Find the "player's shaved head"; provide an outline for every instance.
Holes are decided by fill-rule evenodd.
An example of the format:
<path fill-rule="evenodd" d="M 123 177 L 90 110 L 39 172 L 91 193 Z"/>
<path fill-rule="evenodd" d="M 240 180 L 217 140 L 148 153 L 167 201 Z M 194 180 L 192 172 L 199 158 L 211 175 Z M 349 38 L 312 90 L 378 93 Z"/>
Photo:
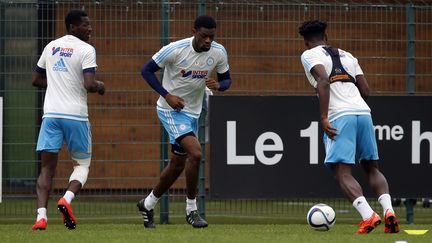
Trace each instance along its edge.
<path fill-rule="evenodd" d="M 65 18 L 65 22 L 66 28 L 69 33 L 70 29 L 70 25 L 72 24 L 76 26 L 80 25 L 82 22 L 82 17 L 86 17 L 88 16 L 86 12 L 81 10 L 71 10 L 67 15 Z"/>
<path fill-rule="evenodd" d="M 325 31 L 327 27 L 327 23 L 323 21 L 317 20 L 313 20 L 309 21 L 305 21 L 299 28 L 299 34 L 303 36 L 305 40 L 313 40 L 311 39 L 320 40 L 324 40 L 326 37 Z"/>
<path fill-rule="evenodd" d="M 209 29 L 210 29 L 216 28 L 216 22 L 212 17 L 205 15 L 201 15 L 203 16 L 199 16 L 195 19 L 194 26 L 195 30 L 199 30 L 202 27 Z"/>

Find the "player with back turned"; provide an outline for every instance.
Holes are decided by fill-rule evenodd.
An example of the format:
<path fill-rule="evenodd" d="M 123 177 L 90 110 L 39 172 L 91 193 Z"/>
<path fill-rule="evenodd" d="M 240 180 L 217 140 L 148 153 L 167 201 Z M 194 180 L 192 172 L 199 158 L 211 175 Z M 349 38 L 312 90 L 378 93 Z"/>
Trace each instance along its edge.
<path fill-rule="evenodd" d="M 319 98 L 320 115 L 321 122 L 324 132 L 324 142 L 326 154 L 325 165 L 331 169 L 342 191 L 360 214 L 362 218 L 357 233 L 362 234 L 368 233 L 381 223 L 381 218 L 370 206 L 363 194 L 362 188 L 358 182 L 352 175 L 352 168 L 358 161 L 367 175 L 369 184 L 373 191 L 378 197 L 378 202 L 382 205 L 385 226 L 384 233 L 399 233 L 399 224 L 392 207 L 387 180 L 378 168 L 378 153 L 375 135 L 369 107 L 364 100 L 369 94 L 369 87 L 357 59 L 348 52 L 337 48 L 332 47 L 327 44 L 326 23 L 318 20 L 304 22 L 299 28 L 299 32 L 303 37 L 307 49 L 300 57 L 307 77 L 310 83 L 315 89 Z"/>
<path fill-rule="evenodd" d="M 92 30 L 89 17 L 83 10 L 71 10 L 66 16 L 65 21 L 67 35 L 50 42 L 44 49 L 33 73 L 33 85 L 37 87 L 46 88 L 43 118 L 40 130 L 36 150 L 41 154 L 41 170 L 37 182 L 37 218 L 32 230 L 45 230 L 47 226 L 47 205 L 53 179 L 58 161 L 58 154 L 65 140 L 72 158 L 75 162 L 73 171 L 69 179 L 69 185 L 63 197 L 57 202 L 57 206 L 62 215 L 64 225 L 69 229 L 75 229 L 77 223 L 71 207 L 71 202 L 87 181 L 91 159 L 92 148 L 90 124 L 88 119 L 87 92 L 97 93 L 103 95 L 106 89 L 103 82 L 95 80 L 96 65 L 96 53 L 94 47 L 87 43 L 90 37 Z"/>

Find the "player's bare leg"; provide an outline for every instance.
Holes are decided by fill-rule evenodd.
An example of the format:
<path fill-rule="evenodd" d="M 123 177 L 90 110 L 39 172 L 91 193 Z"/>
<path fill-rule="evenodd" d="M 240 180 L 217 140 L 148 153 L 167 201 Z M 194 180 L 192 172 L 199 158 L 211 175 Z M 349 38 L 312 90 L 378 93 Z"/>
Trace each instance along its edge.
<path fill-rule="evenodd" d="M 202 156 L 201 147 L 200 143 L 195 136 L 187 136 L 182 139 L 181 144 L 187 154 L 188 159 L 185 170 L 186 181 L 187 195 L 188 199 L 193 199 L 196 197 L 198 182 L 199 169 Z"/>
<path fill-rule="evenodd" d="M 344 194 L 353 205 L 362 217 L 362 221 L 360 221 L 359 226 L 358 234 L 365 234 L 371 232 L 375 228 L 381 223 L 381 218 L 374 212 L 365 198 L 361 187 L 357 180 L 352 176 L 352 165 L 344 164 L 340 163 L 332 166 L 334 173 L 335 178 L 338 182 L 341 189 Z"/>
<path fill-rule="evenodd" d="M 172 153 L 172 156 L 170 161 L 166 167 L 164 169 L 161 174 L 160 179 L 158 183 L 153 190 L 153 194 L 158 198 L 159 198 L 171 187 L 181 174 L 184 170 L 187 157 L 185 156 L 175 155 L 177 154 Z"/>
<path fill-rule="evenodd" d="M 140 200 L 137 204 L 138 209 L 141 213 L 143 217 L 144 221 L 144 228 L 155 228 L 154 219 L 154 213 L 153 208 L 156 203 L 161 196 L 169 189 L 178 178 L 184 170 L 187 156 L 183 156 L 172 153 L 170 162 L 168 164 L 164 169 L 161 174 L 160 179 L 158 183 L 150 194 L 144 199 Z"/>
<path fill-rule="evenodd" d="M 58 159 L 58 153 L 41 152 L 41 171 L 37 181 L 37 185 L 36 189 L 37 195 L 37 201 L 38 215 L 35 223 L 32 228 L 34 230 L 38 230 L 36 229 L 42 230 L 46 229 L 47 221 L 47 217 L 46 213 L 49 195 L 52 187 L 52 178 L 54 177 Z"/>
<path fill-rule="evenodd" d="M 365 161 L 361 163 L 362 167 L 367 175 L 370 186 L 374 193 L 379 197 L 378 200 L 383 207 L 384 223 L 384 233 L 398 233 L 400 229 L 399 223 L 392 206 L 391 201 L 391 197 L 389 193 L 389 188 L 388 183 L 384 175 L 380 172 L 379 167 L 377 161 Z"/>
<path fill-rule="evenodd" d="M 361 187 L 357 180 L 352 176 L 352 165 L 342 164 L 343 163 L 340 163 L 332 165 L 333 173 L 334 171 L 334 176 L 338 183 L 342 191 L 351 203 L 357 198 L 363 195 L 363 192 Z"/>
<path fill-rule="evenodd" d="M 208 223 L 203 219 L 199 215 L 196 204 L 196 198 L 199 172 L 200 164 L 202 157 L 201 146 L 198 140 L 195 136 L 186 136 L 181 140 L 181 145 L 187 153 L 188 157 L 185 170 L 186 180 L 187 193 L 186 206 L 186 221 L 194 227 L 199 228 L 207 227 Z"/>
<path fill-rule="evenodd" d="M 389 188 L 388 183 L 386 179 L 382 173 L 380 171 L 378 167 L 378 162 L 376 161 L 365 161 L 361 163 L 361 165 L 367 176 L 369 184 L 371 188 L 375 195 L 379 196 L 386 193 L 389 193 Z"/>

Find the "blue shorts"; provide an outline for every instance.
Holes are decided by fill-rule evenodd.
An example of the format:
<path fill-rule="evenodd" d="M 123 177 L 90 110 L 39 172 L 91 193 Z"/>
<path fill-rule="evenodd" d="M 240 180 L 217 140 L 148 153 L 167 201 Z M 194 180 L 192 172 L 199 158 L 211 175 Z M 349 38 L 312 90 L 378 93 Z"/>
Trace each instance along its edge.
<path fill-rule="evenodd" d="M 58 153 L 62 147 L 64 140 L 73 159 L 86 159 L 91 157 L 92 150 L 90 122 L 86 121 L 82 121 L 60 118 L 50 118 L 48 117 L 43 119 L 40 130 L 37 145 L 36 151 L 39 152 L 43 151 L 48 152 Z"/>
<path fill-rule="evenodd" d="M 332 126 L 338 130 L 334 140 L 329 139 L 325 133 L 324 136 L 324 143 L 326 154 L 325 162 L 327 166 L 331 163 L 337 163 L 354 164 L 363 160 L 377 160 L 379 159 L 374 129 L 371 116 L 367 115 L 345 115 L 331 122 Z"/>
<path fill-rule="evenodd" d="M 192 133 L 196 136 L 198 132 L 198 119 L 186 114 L 186 113 L 181 111 L 177 111 L 165 110 L 157 109 L 157 113 L 160 120 L 168 134 L 169 134 L 170 144 L 179 145 L 176 141 L 176 139 L 188 133 Z"/>

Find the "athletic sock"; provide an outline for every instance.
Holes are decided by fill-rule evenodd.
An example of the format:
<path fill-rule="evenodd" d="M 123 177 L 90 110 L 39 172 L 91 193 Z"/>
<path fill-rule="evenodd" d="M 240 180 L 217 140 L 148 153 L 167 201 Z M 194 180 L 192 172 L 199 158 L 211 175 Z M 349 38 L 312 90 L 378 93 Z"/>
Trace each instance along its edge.
<path fill-rule="evenodd" d="M 386 215 L 384 214 L 388 211 L 386 210 L 391 210 L 393 213 L 394 211 L 392 206 L 391 197 L 389 194 L 382 194 L 378 199 L 378 201 L 381 205 L 383 209 L 383 214 Z"/>
<path fill-rule="evenodd" d="M 71 201 L 75 198 L 75 194 L 71 191 L 68 190 L 68 192 L 67 190 L 63 197 L 67 202 L 69 204 L 71 204 Z"/>
<path fill-rule="evenodd" d="M 160 198 L 157 198 L 153 193 L 153 189 L 151 192 L 145 199 L 144 205 L 147 210 L 152 210 L 155 206 Z"/>
<path fill-rule="evenodd" d="M 353 205 L 360 214 L 363 220 L 366 220 L 370 218 L 374 212 L 363 195 L 354 200 Z"/>
<path fill-rule="evenodd" d="M 192 199 L 186 198 L 186 214 L 189 215 L 190 213 L 191 212 L 197 210 L 196 202 L 196 198 Z"/>
<path fill-rule="evenodd" d="M 45 208 L 38 208 L 37 211 L 37 217 L 36 221 L 38 221 L 43 218 L 47 221 L 47 209 Z"/>

